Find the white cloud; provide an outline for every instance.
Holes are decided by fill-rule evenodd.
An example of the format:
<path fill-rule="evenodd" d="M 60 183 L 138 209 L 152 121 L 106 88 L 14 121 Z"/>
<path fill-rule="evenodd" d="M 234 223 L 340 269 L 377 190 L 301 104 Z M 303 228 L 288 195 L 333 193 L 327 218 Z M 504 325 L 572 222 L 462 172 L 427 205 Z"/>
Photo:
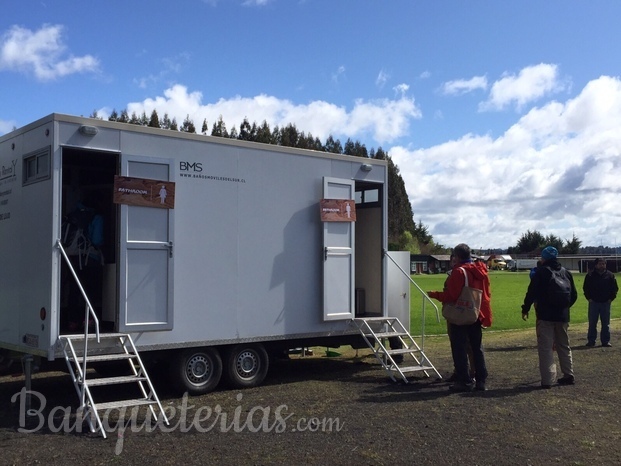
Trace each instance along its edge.
<path fill-rule="evenodd" d="M 422 219 L 438 242 L 450 246 L 465 241 L 475 248 L 513 246 L 526 230 L 537 230 L 545 235 L 553 234 L 570 240 L 575 233 L 584 245 L 614 245 L 621 240 L 621 211 L 618 206 L 621 190 L 621 99 L 621 82 L 620 78 L 602 77 L 588 83 L 576 97 L 563 103 L 553 101 L 533 109 L 523 116 L 501 136 L 494 139 L 489 136 L 469 134 L 433 147 L 414 150 L 398 146 L 388 150 L 403 176 L 412 203 L 415 219 Z"/>
<path fill-rule="evenodd" d="M 63 27 L 59 25 L 46 25 L 37 31 L 32 31 L 15 25 L 0 38 L 0 69 L 11 70 L 33 75 L 41 81 L 51 80 L 77 73 L 94 72 L 98 71 L 99 61 L 91 55 L 76 57 L 68 54 L 62 39 Z"/>
<path fill-rule="evenodd" d="M 421 113 L 414 100 L 403 95 L 395 100 L 384 99 L 375 101 L 357 100 L 351 110 L 323 101 L 314 101 L 308 104 L 297 104 L 271 96 L 263 95 L 247 98 L 238 96 L 227 100 L 221 99 L 214 103 L 203 104 L 201 92 L 189 92 L 185 86 L 175 85 L 165 91 L 163 96 L 128 104 L 127 110 L 130 115 L 134 112 L 139 116 L 144 111 L 148 117 L 155 109 L 161 118 L 166 112 L 172 120 L 174 116 L 180 124 L 188 114 L 198 128 L 206 118 L 210 128 L 221 115 L 226 125 L 238 127 L 246 116 L 251 123 L 261 124 L 265 120 L 271 127 L 296 124 L 300 130 L 309 133 L 323 141 L 330 135 L 343 139 L 360 139 L 364 135 L 369 135 L 379 143 L 391 142 L 407 134 L 411 120 L 421 118 Z M 101 115 L 108 113 L 102 109 Z"/>
<path fill-rule="evenodd" d="M 409 85 L 403 83 L 394 87 L 393 90 L 394 90 L 396 95 L 403 96 L 406 94 L 409 89 Z"/>
<path fill-rule="evenodd" d="M 16 128 L 16 124 L 14 121 L 0 120 L 0 136 L 5 134 L 11 131 L 15 128 Z"/>
<path fill-rule="evenodd" d="M 332 74 L 332 81 L 337 84 L 340 82 L 342 76 L 344 76 L 346 71 L 345 67 L 341 65 L 341 66 L 338 67 L 337 71 Z"/>
<path fill-rule="evenodd" d="M 448 95 L 459 95 L 471 92 L 478 89 L 486 90 L 488 85 L 486 76 L 476 76 L 468 80 L 456 80 L 447 82 L 442 85 L 442 90 L 443 94 Z"/>
<path fill-rule="evenodd" d="M 379 88 L 383 88 L 386 83 L 390 77 L 384 70 L 381 70 L 378 75 L 376 79 L 376 84 Z"/>
<path fill-rule="evenodd" d="M 556 93 L 566 89 L 568 84 L 559 79 L 557 64 L 542 64 L 526 67 L 521 70 L 517 76 L 505 73 L 502 78 L 494 83 L 491 88 L 489 99 L 479 105 L 479 111 L 493 111 L 502 110 L 508 106 L 515 105 L 518 111 L 526 105 L 552 93 Z"/>
<path fill-rule="evenodd" d="M 149 74 L 148 76 L 144 76 L 140 78 L 135 78 L 133 81 L 139 88 L 144 89 L 157 84 L 170 77 L 171 75 L 175 75 L 180 73 L 191 58 L 191 54 L 187 52 L 182 52 L 173 57 L 166 57 L 160 60 L 163 68 L 156 74 Z"/>

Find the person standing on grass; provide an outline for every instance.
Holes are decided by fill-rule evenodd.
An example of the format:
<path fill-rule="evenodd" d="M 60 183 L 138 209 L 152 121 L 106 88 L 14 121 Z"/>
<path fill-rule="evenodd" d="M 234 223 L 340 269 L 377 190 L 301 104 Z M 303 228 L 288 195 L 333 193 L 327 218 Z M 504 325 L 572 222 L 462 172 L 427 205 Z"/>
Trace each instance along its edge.
<path fill-rule="evenodd" d="M 588 319 L 589 323 L 587 337 L 587 342 L 586 346 L 593 347 L 597 338 L 597 328 L 598 320 L 601 320 L 601 325 L 600 340 L 603 347 L 611 347 L 610 338 L 610 331 L 611 303 L 616 297 L 618 290 L 616 279 L 613 273 L 607 270 L 606 264 L 606 260 L 602 258 L 596 258 L 594 269 L 587 274 L 583 286 L 584 295 L 588 302 Z"/>
<path fill-rule="evenodd" d="M 457 381 L 449 387 L 451 391 L 460 392 L 470 391 L 474 389 L 481 391 L 486 390 L 487 369 L 482 344 L 482 327 L 491 327 L 492 319 L 492 312 L 490 302 L 490 283 L 486 265 L 482 261 L 474 262 L 471 256 L 471 251 L 468 245 L 462 243 L 455 246 L 453 251 L 456 261 L 451 273 L 447 280 L 443 291 L 431 291 L 427 295 L 443 303 L 453 303 L 457 301 L 465 284 L 464 274 L 458 269 L 463 268 L 468 277 L 469 286 L 476 289 L 482 290 L 482 297 L 479 318 L 475 323 L 468 325 L 458 325 L 449 323 L 449 336 Z M 474 359 L 475 369 L 475 383 L 469 373 L 468 350 L 468 344 L 471 347 Z"/>
<path fill-rule="evenodd" d="M 535 311 L 537 319 L 536 327 L 541 383 L 542 388 L 550 388 L 557 378 L 556 365 L 554 361 L 554 349 L 556 349 L 563 377 L 557 380 L 560 385 L 569 385 L 574 384 L 573 362 L 568 333 L 568 329 L 570 318 L 570 309 L 577 299 L 577 293 L 572 274 L 557 262 L 558 250 L 549 245 L 541 251 L 541 264 L 531 278 L 521 311 L 523 320 L 527 320 L 531 306 L 536 303 Z"/>
<path fill-rule="evenodd" d="M 475 378 L 475 364 L 474 355 L 471 346 L 468 340 L 467 347 L 469 366 L 469 374 L 471 378 Z M 453 267 L 459 262 L 454 254 L 450 255 L 449 269 L 447 272 L 447 278 L 444 284 L 444 289 L 446 292 L 448 279 L 452 272 Z M 457 379 L 457 374 L 455 367 L 451 377 L 447 380 L 450 382 L 455 382 Z M 451 326 L 447 320 L 447 333 L 450 342 L 450 338 Z"/>

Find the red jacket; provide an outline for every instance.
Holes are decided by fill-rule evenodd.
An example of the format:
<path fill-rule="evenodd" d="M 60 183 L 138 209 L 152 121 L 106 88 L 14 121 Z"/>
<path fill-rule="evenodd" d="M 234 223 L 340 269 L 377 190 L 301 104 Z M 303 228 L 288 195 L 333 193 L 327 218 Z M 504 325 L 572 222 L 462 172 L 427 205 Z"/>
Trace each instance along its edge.
<path fill-rule="evenodd" d="M 475 262 L 467 262 L 455 265 L 445 283 L 443 291 L 431 291 L 427 295 L 443 303 L 452 303 L 456 302 L 465 283 L 465 278 L 463 272 L 458 268 L 462 267 L 468 275 L 469 286 L 473 288 L 482 290 L 482 296 L 479 320 L 483 327 L 491 327 L 492 323 L 492 311 L 490 301 L 491 297 L 489 277 L 485 263 L 481 261 Z"/>

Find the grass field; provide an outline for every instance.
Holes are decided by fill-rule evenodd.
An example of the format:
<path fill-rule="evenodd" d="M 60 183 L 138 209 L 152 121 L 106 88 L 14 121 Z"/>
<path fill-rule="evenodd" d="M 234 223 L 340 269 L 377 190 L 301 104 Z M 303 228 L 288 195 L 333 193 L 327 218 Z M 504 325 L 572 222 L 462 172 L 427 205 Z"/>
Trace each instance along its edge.
<path fill-rule="evenodd" d="M 493 314 L 492 330 L 503 330 L 527 328 L 535 326 L 535 313 L 532 307 L 528 321 L 523 321 L 521 317 L 521 307 L 529 282 L 529 272 L 490 271 L 491 294 L 492 294 L 491 302 Z M 573 273 L 575 285 L 578 292 L 578 299 L 571 310 L 571 323 L 582 323 L 587 321 L 587 302 L 583 295 L 582 288 L 585 274 Z M 432 300 L 438 307 L 440 314 L 440 322 L 437 323 L 435 309 L 428 302 L 425 306 L 424 334 L 429 335 L 446 333 L 446 322 L 441 315 L 441 305 L 438 301 Z M 422 311 L 423 298 L 412 284 L 411 289 L 411 316 L 410 329 L 412 334 L 421 335 L 423 326 Z M 442 290 L 447 274 L 437 274 L 435 275 L 412 275 L 412 278 L 424 292 Z"/>

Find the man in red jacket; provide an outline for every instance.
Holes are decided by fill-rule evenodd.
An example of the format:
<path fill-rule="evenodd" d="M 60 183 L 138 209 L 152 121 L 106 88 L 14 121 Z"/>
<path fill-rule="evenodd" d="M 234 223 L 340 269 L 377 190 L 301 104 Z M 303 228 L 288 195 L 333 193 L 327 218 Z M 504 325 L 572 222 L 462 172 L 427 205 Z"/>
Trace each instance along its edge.
<path fill-rule="evenodd" d="M 482 328 L 491 326 L 492 318 L 490 284 L 485 262 L 472 260 L 470 248 L 462 243 L 454 248 L 453 253 L 457 259 L 443 291 L 432 291 L 428 293 L 429 297 L 436 299 L 442 303 L 455 303 L 458 298 L 465 283 L 465 278 L 461 268 L 468 274 L 469 287 L 482 290 L 481 308 L 478 321 L 469 325 L 457 325 L 449 323 L 450 330 L 449 335 L 453 359 L 455 367 L 456 383 L 449 388 L 453 391 L 462 392 L 474 389 L 482 391 L 486 390 L 487 372 L 482 344 Z M 469 374 L 468 355 L 468 343 L 471 347 L 474 357 L 476 385 Z"/>

